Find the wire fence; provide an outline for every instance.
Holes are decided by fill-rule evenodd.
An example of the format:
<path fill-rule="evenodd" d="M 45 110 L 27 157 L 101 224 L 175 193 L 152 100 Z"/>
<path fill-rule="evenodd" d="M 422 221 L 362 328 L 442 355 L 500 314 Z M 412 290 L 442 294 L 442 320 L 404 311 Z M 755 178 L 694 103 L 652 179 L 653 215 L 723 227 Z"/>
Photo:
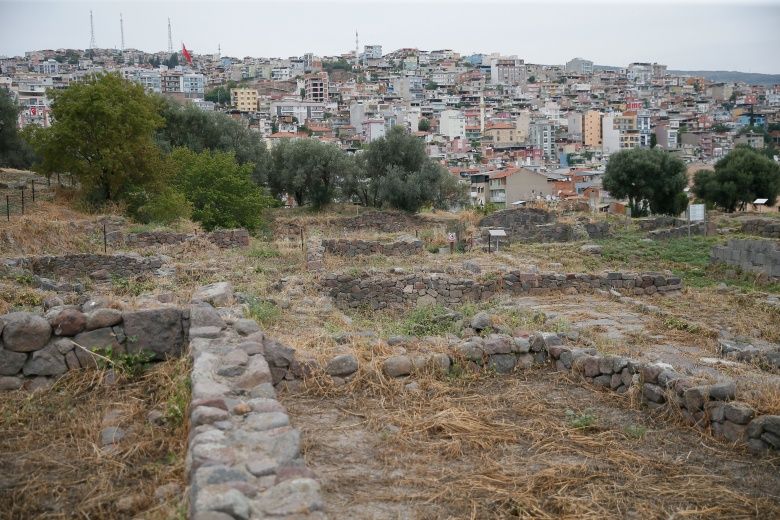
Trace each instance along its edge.
<path fill-rule="evenodd" d="M 0 190 L 0 220 L 10 221 L 13 216 L 22 216 L 31 212 L 37 202 L 53 199 L 55 187 L 74 187 L 74 181 L 70 175 L 55 174 L 44 180 L 35 179 L 7 183 L 5 189 Z"/>

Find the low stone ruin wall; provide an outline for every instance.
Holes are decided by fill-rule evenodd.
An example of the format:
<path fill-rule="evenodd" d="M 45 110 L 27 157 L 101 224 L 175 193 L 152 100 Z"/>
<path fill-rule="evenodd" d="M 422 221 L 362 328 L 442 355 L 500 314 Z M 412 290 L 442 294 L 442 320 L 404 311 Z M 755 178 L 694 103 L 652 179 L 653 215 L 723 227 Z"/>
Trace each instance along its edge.
<path fill-rule="evenodd" d="M 232 305 L 232 287 L 224 283 L 201 289 L 194 294 L 191 318 L 192 400 L 190 407 L 190 432 L 186 470 L 190 486 L 190 519 L 325 518 L 319 484 L 314 474 L 305 466 L 301 452 L 301 432 L 290 425 L 290 417 L 277 399 L 274 384 L 282 381 L 295 363 L 293 350 L 265 336 L 253 320 L 236 318 L 229 308 L 215 309 L 212 305 Z"/>
<path fill-rule="evenodd" d="M 759 236 L 767 238 L 780 238 L 780 219 L 751 219 L 749 220 L 742 221 L 741 228 L 742 233 Z"/>
<path fill-rule="evenodd" d="M 736 401 L 736 385 L 730 381 L 710 384 L 679 373 L 671 365 L 660 363 L 642 363 L 625 357 L 599 354 L 594 348 L 578 348 L 566 345 L 566 334 L 538 333 L 514 337 L 508 334 L 497 333 L 492 324 L 492 317 L 485 313 L 480 313 L 472 318 L 468 331 L 471 335 L 462 339 L 452 338 L 446 340 L 445 351 L 408 351 L 406 347 L 418 342 L 418 338 L 397 336 L 388 339 L 386 344 L 393 346 L 394 354 L 382 359 L 381 370 L 389 378 L 412 378 L 419 372 L 436 372 L 446 374 L 453 370 L 489 371 L 501 374 L 510 374 L 536 366 L 550 366 L 556 370 L 570 372 L 588 383 L 622 394 L 632 392 L 645 407 L 651 411 L 668 406 L 675 407 L 689 424 L 731 442 L 746 444 L 753 452 L 780 451 L 780 415 L 759 415 L 747 403 Z M 354 378 L 360 368 L 361 361 L 354 354 L 338 354 L 323 364 L 310 359 L 302 360 L 295 351 L 272 342 L 264 347 L 274 385 L 278 388 L 292 388 L 305 383 L 305 379 L 315 373 L 324 374 L 340 385 Z M 375 337 L 360 337 L 364 341 L 382 341 Z"/>
<path fill-rule="evenodd" d="M 678 238 L 687 237 L 689 234 L 689 226 L 686 224 L 678 227 L 663 229 L 659 229 L 648 232 L 647 237 L 648 238 L 656 240 L 664 240 L 674 238 Z M 715 229 L 713 225 L 708 226 L 703 222 L 698 222 L 690 224 L 690 235 L 704 235 L 706 229 L 707 233 L 711 235 L 715 233 Z"/>
<path fill-rule="evenodd" d="M 317 271 L 322 270 L 324 258 L 325 250 L 322 240 L 318 237 L 313 237 L 307 240 L 305 254 L 307 271 Z"/>
<path fill-rule="evenodd" d="M 660 215 L 655 217 L 651 217 L 634 219 L 633 221 L 641 231 L 651 231 L 664 228 L 679 227 L 686 223 L 684 220 L 675 217 L 664 215 Z"/>
<path fill-rule="evenodd" d="M 592 239 L 603 238 L 610 235 L 609 223 L 605 222 L 591 222 L 586 218 L 580 219 L 574 224 L 561 222 L 557 222 L 554 214 L 541 209 L 531 208 L 518 208 L 498 211 L 483 218 L 479 223 L 482 239 L 487 240 L 488 228 L 504 228 L 511 239 L 517 239 L 538 242 L 565 242 L 582 239 Z"/>
<path fill-rule="evenodd" d="M 771 240 L 751 239 L 730 239 L 726 245 L 712 247 L 710 259 L 712 263 L 721 263 L 739 267 L 744 271 L 762 273 L 771 278 L 780 278 L 780 242 Z"/>
<path fill-rule="evenodd" d="M 424 222 L 421 218 L 415 215 L 402 212 L 392 211 L 365 211 L 357 216 L 341 219 L 332 223 L 340 229 L 355 231 L 370 230 L 388 233 L 394 233 L 406 231 L 422 226 Z"/>
<path fill-rule="evenodd" d="M 80 278 L 99 271 L 104 271 L 109 275 L 121 276 L 126 278 L 151 273 L 163 267 L 165 258 L 160 256 L 142 256 L 136 253 L 118 253 L 106 255 L 86 254 L 71 254 L 55 256 L 34 256 L 10 260 L 5 263 L 12 267 L 17 267 L 31 272 L 32 274 L 60 279 L 71 279 Z"/>
<path fill-rule="evenodd" d="M 481 279 L 463 279 L 436 273 L 406 273 L 394 271 L 380 275 L 327 274 L 321 283 L 328 295 L 332 297 L 337 305 L 343 308 L 367 307 L 378 309 L 416 305 L 458 305 L 468 301 L 486 300 L 500 292 L 535 295 L 556 292 L 575 294 L 582 292 L 591 292 L 596 289 L 617 290 L 627 294 L 640 295 L 677 291 L 682 288 L 682 281 L 678 277 L 654 273 L 633 274 L 616 272 L 600 274 L 571 274 L 510 272 L 489 274 Z"/>
<path fill-rule="evenodd" d="M 109 308 L 89 309 L 92 304 L 88 302 L 83 309 L 72 307 L 54 307 L 44 316 L 26 312 L 17 312 L 0 316 L 0 389 L 34 388 L 46 384 L 49 378 L 60 376 L 69 370 L 84 368 L 95 368 L 99 358 L 91 353 L 98 349 L 108 349 L 117 354 L 136 354 L 147 351 L 157 360 L 181 356 L 187 343 L 189 324 L 189 313 L 188 309 L 165 308 L 131 311 L 121 311 Z"/>
<path fill-rule="evenodd" d="M 249 232 L 245 229 L 232 229 L 228 230 L 216 230 L 209 233 L 201 234 L 193 234 L 179 233 L 164 231 L 152 231 L 148 232 L 128 233 L 118 240 L 129 246 L 138 248 L 177 244 L 193 240 L 201 237 L 213 243 L 221 248 L 232 248 L 247 247 L 249 244 Z"/>
<path fill-rule="evenodd" d="M 397 241 L 387 242 L 354 239 L 329 239 L 323 240 L 324 252 L 336 255 L 350 257 L 368 255 L 405 256 L 420 254 L 423 250 L 423 242 L 413 238 L 403 238 Z"/>

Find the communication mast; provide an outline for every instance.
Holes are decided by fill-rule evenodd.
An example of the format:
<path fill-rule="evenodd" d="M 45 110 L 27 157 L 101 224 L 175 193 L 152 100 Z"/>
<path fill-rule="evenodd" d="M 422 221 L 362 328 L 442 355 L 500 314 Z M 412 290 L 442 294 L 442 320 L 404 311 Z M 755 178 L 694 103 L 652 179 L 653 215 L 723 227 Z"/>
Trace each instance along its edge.
<path fill-rule="evenodd" d="M 90 30 L 91 34 L 90 41 L 90 50 L 92 50 L 96 48 L 95 34 L 94 31 L 93 14 L 91 10 L 90 11 Z"/>
<path fill-rule="evenodd" d="M 125 47 L 124 33 L 122 12 L 121 14 L 120 12 L 120 24 L 121 44 L 121 52 L 124 53 Z"/>
<path fill-rule="evenodd" d="M 169 54 L 173 54 L 173 50 L 172 35 L 170 18 L 168 18 L 168 52 Z"/>

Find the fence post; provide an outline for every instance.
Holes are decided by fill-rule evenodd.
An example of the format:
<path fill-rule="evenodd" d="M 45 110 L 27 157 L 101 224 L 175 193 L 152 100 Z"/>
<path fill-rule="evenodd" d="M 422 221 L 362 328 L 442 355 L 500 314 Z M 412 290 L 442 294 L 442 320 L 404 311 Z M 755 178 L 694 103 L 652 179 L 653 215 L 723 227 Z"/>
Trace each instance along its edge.
<path fill-rule="evenodd" d="M 57 180 L 60 187 L 62 187 L 62 184 L 60 172 L 57 172 Z"/>
<path fill-rule="evenodd" d="M 35 179 L 31 180 L 31 188 L 32 198 L 32 202 L 35 202 Z"/>
<path fill-rule="evenodd" d="M 9 195 L 6 195 L 6 205 L 7 221 L 11 222 L 10 221 L 10 199 Z"/>
<path fill-rule="evenodd" d="M 20 191 L 21 191 L 21 214 L 24 215 L 24 192 L 26 188 L 27 187 L 22 187 Z"/>
<path fill-rule="evenodd" d="M 104 253 L 107 253 L 107 236 L 106 223 L 104 219 L 103 226 L 103 235 L 104 249 Z"/>
<path fill-rule="evenodd" d="M 304 231 L 302 227 L 300 229 L 301 248 L 302 251 L 305 251 L 304 242 Z"/>

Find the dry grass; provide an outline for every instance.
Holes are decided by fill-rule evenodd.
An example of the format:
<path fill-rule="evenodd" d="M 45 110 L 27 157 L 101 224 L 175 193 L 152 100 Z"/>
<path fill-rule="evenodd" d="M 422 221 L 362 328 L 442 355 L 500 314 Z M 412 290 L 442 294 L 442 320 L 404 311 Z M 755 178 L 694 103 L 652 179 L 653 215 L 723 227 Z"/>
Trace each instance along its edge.
<path fill-rule="evenodd" d="M 184 461 L 187 437 L 186 406 L 189 402 L 188 377 L 189 367 L 186 359 L 158 363 L 138 380 L 111 385 L 105 379 L 105 372 L 85 370 L 70 371 L 50 389 L 32 393 L 20 392 L 5 393 L 0 404 L 0 465 L 3 469 L 0 479 L 0 518 L 85 518 L 102 519 L 129 518 L 140 513 L 145 518 L 167 519 L 183 517 L 180 495 L 160 502 L 153 497 L 157 486 L 169 483 L 184 485 Z M 120 426 L 129 432 L 115 453 L 101 450 L 99 439 L 104 417 L 109 410 L 118 410 Z M 170 417 L 169 425 L 162 427 L 152 425 L 145 420 L 150 409 L 160 409 Z M 127 497 L 133 505 L 128 510 L 118 511 L 116 502 Z"/>
<path fill-rule="evenodd" d="M 391 380 L 370 368 L 363 370 L 347 387 L 333 388 L 320 382 L 303 395 L 285 397 L 295 423 L 304 429 L 304 437 L 319 439 L 307 446 L 307 463 L 325 472 L 326 502 L 337 517 L 394 518 L 407 515 L 416 518 L 571 518 L 583 519 L 613 517 L 642 518 L 768 518 L 780 515 L 776 466 L 780 460 L 756 460 L 733 451 L 723 444 L 682 428 L 661 426 L 641 413 L 625 409 L 629 398 L 581 389 L 560 376 L 530 371 L 527 381 L 516 377 L 482 377 L 466 373 L 454 380 L 418 375 L 414 377 L 420 387 L 416 392 L 402 389 L 406 381 Z M 307 419 L 315 407 L 319 415 L 325 406 L 337 412 L 336 425 Z M 579 427 L 572 417 L 592 417 L 592 424 Z M 338 428 L 341 443 L 331 440 L 326 429 Z M 352 477 L 359 472 L 366 474 L 362 482 Z M 338 450 L 342 444 L 349 450 L 349 455 Z"/>

